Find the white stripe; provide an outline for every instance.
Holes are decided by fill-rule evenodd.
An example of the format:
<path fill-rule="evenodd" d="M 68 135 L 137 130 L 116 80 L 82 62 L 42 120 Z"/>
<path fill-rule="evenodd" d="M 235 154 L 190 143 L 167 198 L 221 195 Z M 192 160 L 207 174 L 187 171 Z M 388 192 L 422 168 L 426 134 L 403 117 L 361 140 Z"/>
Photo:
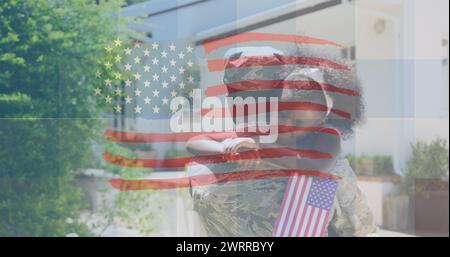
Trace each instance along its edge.
<path fill-rule="evenodd" d="M 297 219 L 294 226 L 293 234 L 296 235 L 299 228 L 300 221 L 301 217 L 305 210 L 305 206 L 308 198 L 309 192 L 310 187 L 312 183 L 312 177 L 308 176 L 305 188 L 305 191 L 303 196 L 301 200 L 301 206 L 300 204 L 299 214 L 297 217 Z"/>
<path fill-rule="evenodd" d="M 318 228 L 315 235 L 313 236 L 318 237 L 322 236 L 321 235 L 322 228 L 324 225 L 324 221 L 327 214 L 327 211 L 325 210 L 323 210 L 319 219 L 319 223 Z"/>
<path fill-rule="evenodd" d="M 289 215 L 288 221 L 284 235 L 285 236 L 291 236 L 293 235 L 289 235 L 290 228 L 292 224 L 293 219 L 295 215 L 295 213 L 299 200 L 300 194 L 302 190 L 303 185 L 304 187 L 305 176 L 301 176 L 300 179 L 299 185 L 296 187 L 297 189 L 296 195 L 295 196 L 293 205 L 291 209 L 291 212 L 287 215 Z"/>
<path fill-rule="evenodd" d="M 307 223 L 309 219 L 309 215 L 310 217 L 312 207 L 308 205 L 307 207 L 306 214 L 303 221 L 305 221 L 301 224 L 302 228 L 300 233 L 300 237 L 305 237 L 306 235 L 306 230 L 305 232 L 307 225 Z"/>
<path fill-rule="evenodd" d="M 280 236 L 281 230 L 281 229 L 283 226 L 287 211 L 286 205 L 287 207 L 289 204 L 293 193 L 294 185 L 297 179 L 297 176 L 295 176 L 287 183 L 290 183 L 290 187 L 286 201 L 282 211 L 282 215 L 276 232 L 276 236 Z"/>
<path fill-rule="evenodd" d="M 312 218 L 308 233 L 307 234 L 308 237 L 311 237 L 313 233 L 314 229 L 315 226 L 318 221 L 318 217 L 316 216 L 318 216 L 319 208 L 314 208 L 313 218 Z"/>

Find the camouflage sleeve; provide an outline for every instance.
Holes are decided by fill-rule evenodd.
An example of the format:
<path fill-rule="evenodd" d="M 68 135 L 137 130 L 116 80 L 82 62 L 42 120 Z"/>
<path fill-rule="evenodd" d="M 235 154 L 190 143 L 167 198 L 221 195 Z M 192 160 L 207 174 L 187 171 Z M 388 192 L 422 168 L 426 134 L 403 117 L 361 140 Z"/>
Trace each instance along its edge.
<path fill-rule="evenodd" d="M 193 208 L 198 215 L 203 228 L 208 236 L 231 236 L 235 237 L 240 236 L 272 236 L 273 229 L 277 216 L 287 182 L 288 178 L 276 178 L 272 179 L 261 179 L 234 181 L 192 187 L 191 193 L 193 202 Z M 221 165 L 214 164 L 210 165 L 196 165 L 192 167 L 188 167 L 188 173 L 190 176 L 200 174 L 209 174 L 213 173 L 212 171 L 218 172 L 230 169 L 229 165 Z M 255 166 L 256 169 L 262 169 L 262 166 Z"/>
<path fill-rule="evenodd" d="M 374 222 L 373 215 L 366 201 L 366 198 L 357 185 L 357 178 L 351 167 L 346 159 L 340 159 L 337 164 L 333 169 L 333 173 L 342 177 L 338 187 L 335 202 L 333 209 L 333 215 L 330 224 L 331 227 L 338 236 L 367 236 L 370 234 L 377 232 L 377 228 Z"/>

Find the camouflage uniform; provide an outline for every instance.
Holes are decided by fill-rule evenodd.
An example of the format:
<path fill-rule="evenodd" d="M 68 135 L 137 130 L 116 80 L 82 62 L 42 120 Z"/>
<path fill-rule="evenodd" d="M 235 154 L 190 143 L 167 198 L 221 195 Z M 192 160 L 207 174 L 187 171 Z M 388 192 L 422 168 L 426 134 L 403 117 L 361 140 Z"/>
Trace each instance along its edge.
<path fill-rule="evenodd" d="M 232 182 L 196 187 L 192 187 L 192 195 L 194 203 L 194 209 L 199 215 L 205 230 L 209 236 L 272 236 L 274 226 L 280 207 L 288 178 L 278 178 Z M 366 203 L 363 195 L 356 185 L 356 176 L 346 159 L 340 158 L 330 172 L 341 177 L 332 211 L 332 218 L 330 222 L 330 226 L 338 236 L 365 236 L 371 233 L 376 233 L 377 229 L 373 222 L 372 214 Z M 208 167 L 201 165 L 196 165 L 189 171 L 190 175 L 208 172 L 217 171 L 217 167 Z"/>
<path fill-rule="evenodd" d="M 343 178 L 339 183 L 333 208 L 332 210 L 333 214 L 330 222 L 330 226 L 338 236 L 366 236 L 372 233 L 377 233 L 377 228 L 374 224 L 373 215 L 366 202 L 365 196 L 363 194 L 356 184 L 357 178 L 351 167 L 346 159 L 342 158 L 336 164 L 330 172 Z"/>

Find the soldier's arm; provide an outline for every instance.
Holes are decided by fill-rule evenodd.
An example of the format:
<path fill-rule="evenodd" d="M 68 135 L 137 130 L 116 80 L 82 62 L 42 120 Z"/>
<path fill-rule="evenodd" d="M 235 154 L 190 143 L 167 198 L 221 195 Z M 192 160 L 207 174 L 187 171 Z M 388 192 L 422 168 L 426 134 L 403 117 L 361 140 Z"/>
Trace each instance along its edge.
<path fill-rule="evenodd" d="M 377 232 L 377 226 L 375 225 L 372 212 L 368 206 L 366 198 L 357 185 L 357 177 L 346 159 L 344 165 L 340 166 L 339 171 L 336 175 L 342 176 L 337 192 L 337 201 L 335 205 L 333 218 L 330 224 L 338 236 L 367 236 Z"/>

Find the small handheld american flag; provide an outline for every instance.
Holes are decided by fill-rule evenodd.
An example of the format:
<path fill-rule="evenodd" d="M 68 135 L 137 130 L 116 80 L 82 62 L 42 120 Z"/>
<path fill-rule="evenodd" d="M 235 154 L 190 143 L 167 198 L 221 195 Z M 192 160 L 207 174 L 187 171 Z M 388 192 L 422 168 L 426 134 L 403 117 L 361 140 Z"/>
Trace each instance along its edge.
<path fill-rule="evenodd" d="M 292 176 L 289 180 L 277 220 L 275 226 L 273 235 L 279 237 L 316 237 L 325 235 L 329 220 L 330 214 L 337 188 L 338 183 L 335 179 L 306 176 Z"/>

